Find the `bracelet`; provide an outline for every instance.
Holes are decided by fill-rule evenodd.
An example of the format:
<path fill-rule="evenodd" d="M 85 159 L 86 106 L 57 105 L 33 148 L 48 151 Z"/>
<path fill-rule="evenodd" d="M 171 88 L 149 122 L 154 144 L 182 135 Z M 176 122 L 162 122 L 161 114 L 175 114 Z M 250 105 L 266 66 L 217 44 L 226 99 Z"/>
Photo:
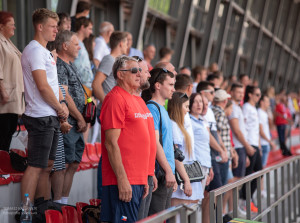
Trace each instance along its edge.
<path fill-rule="evenodd" d="M 68 108 L 68 104 L 66 100 L 62 100 L 61 99 L 60 104 L 65 103 L 65 104 Z"/>

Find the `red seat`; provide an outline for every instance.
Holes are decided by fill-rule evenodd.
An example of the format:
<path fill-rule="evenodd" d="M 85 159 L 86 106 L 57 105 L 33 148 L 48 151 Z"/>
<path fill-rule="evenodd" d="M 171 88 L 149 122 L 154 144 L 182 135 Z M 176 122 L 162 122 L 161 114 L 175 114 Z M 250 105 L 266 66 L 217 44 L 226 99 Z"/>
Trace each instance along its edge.
<path fill-rule="evenodd" d="M 12 177 L 10 176 L 7 178 L 0 177 L 0 185 L 7 185 L 11 183 L 12 181 Z"/>
<path fill-rule="evenodd" d="M 75 208 L 70 206 L 62 206 L 63 219 L 63 223 L 79 223 L 78 216 L 77 212 Z"/>
<path fill-rule="evenodd" d="M 97 156 L 96 149 L 94 145 L 94 144 L 87 143 L 86 145 L 87 153 L 88 158 L 93 162 L 98 163 L 99 161 L 99 157 Z"/>
<path fill-rule="evenodd" d="M 80 165 L 79 164 L 80 170 L 84 170 L 88 169 L 92 167 L 92 164 L 89 162 L 91 162 L 88 157 L 87 154 L 87 148 L 85 147 L 82 157 L 82 159 Z"/>
<path fill-rule="evenodd" d="M 26 152 L 22 151 L 24 150 L 16 149 L 10 149 L 10 151 L 12 151 L 23 157 L 26 157 L 27 156 Z"/>
<path fill-rule="evenodd" d="M 90 201 L 89 199 L 90 205 L 99 206 L 101 203 L 101 199 L 90 199 Z"/>
<path fill-rule="evenodd" d="M 23 175 L 13 175 L 11 176 L 12 180 L 13 183 L 17 183 L 21 182 Z"/>
<path fill-rule="evenodd" d="M 46 223 L 63 223 L 63 217 L 61 213 L 62 212 L 60 212 L 56 210 L 47 210 L 45 211 Z"/>
<path fill-rule="evenodd" d="M 84 149 L 82 157 L 81 162 L 87 163 L 91 162 L 90 161 L 87 155 L 87 148 L 85 145 L 85 149 Z"/>
<path fill-rule="evenodd" d="M 13 174 L 22 175 L 23 173 L 24 172 L 20 172 L 13 169 L 11 163 L 9 153 L 5 151 L 1 150 L 0 151 L 0 174 L 4 175 L 5 174 Z"/>
<path fill-rule="evenodd" d="M 78 217 L 79 223 L 82 223 L 82 215 L 83 211 L 82 213 L 82 208 L 88 205 L 87 203 L 82 202 L 78 202 L 77 201 L 76 206 Z"/>
<path fill-rule="evenodd" d="M 96 141 L 95 146 L 97 155 L 100 159 L 101 155 L 101 143 L 97 142 Z"/>

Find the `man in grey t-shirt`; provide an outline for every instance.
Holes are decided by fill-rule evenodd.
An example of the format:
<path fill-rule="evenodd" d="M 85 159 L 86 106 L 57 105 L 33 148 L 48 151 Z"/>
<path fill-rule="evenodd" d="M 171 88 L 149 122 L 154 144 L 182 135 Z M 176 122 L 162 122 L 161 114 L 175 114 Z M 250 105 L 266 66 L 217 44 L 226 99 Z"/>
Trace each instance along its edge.
<path fill-rule="evenodd" d="M 112 68 L 115 61 L 115 56 L 114 58 L 111 54 L 107 54 L 109 55 L 104 56 L 100 65 L 98 69 L 97 68 L 97 72 L 100 72 L 106 76 L 106 79 L 103 81 L 102 86 L 103 90 L 105 95 L 107 95 L 110 91 L 116 84 L 116 82 L 113 76 L 112 72 Z"/>
<path fill-rule="evenodd" d="M 127 48 L 127 34 L 124 32 L 117 31 L 113 32 L 110 38 L 111 53 L 110 54 L 105 56 L 101 62 L 99 67 L 96 73 L 95 78 L 92 84 L 92 87 L 95 97 L 102 103 L 106 94 L 116 85 L 116 83 L 112 73 L 112 68 L 116 57 L 126 54 Z"/>

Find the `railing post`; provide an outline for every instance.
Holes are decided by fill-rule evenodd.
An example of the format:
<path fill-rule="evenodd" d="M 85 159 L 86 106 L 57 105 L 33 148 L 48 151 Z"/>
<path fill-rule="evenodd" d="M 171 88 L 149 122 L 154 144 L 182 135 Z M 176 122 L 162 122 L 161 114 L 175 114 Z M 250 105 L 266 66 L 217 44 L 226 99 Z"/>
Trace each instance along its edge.
<path fill-rule="evenodd" d="M 188 222 L 187 213 L 187 209 L 184 207 L 183 206 L 180 210 L 180 220 L 177 222 L 178 219 L 176 219 L 176 223 L 187 223 Z"/>
<path fill-rule="evenodd" d="M 257 202 L 258 212 L 260 215 L 262 211 L 261 198 L 261 184 L 262 182 L 261 177 L 258 177 L 257 180 Z"/>
<path fill-rule="evenodd" d="M 233 199 L 233 218 L 237 218 L 238 216 L 238 210 L 237 212 L 238 204 L 238 197 L 239 199 L 238 194 L 238 187 L 236 187 L 232 189 Z"/>
<path fill-rule="evenodd" d="M 251 181 L 247 181 L 249 182 L 246 182 L 246 213 L 247 211 L 246 218 L 249 220 L 251 220 L 251 203 L 250 205 L 251 199 Z"/>
<path fill-rule="evenodd" d="M 278 169 L 275 169 L 274 172 L 274 188 L 275 200 L 278 200 Z M 279 210 L 278 206 L 279 205 L 275 206 L 275 223 L 278 223 L 279 221 L 278 210 Z"/>
<path fill-rule="evenodd" d="M 291 189 L 291 180 L 290 173 L 291 175 L 290 170 L 290 163 L 288 163 L 287 167 L 287 171 L 288 177 L 287 175 L 288 179 L 287 181 L 288 185 L 287 185 L 288 187 L 288 191 L 292 190 Z M 291 222 L 291 210 L 292 212 L 291 207 L 291 198 L 292 197 L 288 196 L 288 214 L 289 222 Z"/>
<path fill-rule="evenodd" d="M 271 193 L 270 188 L 270 175 L 269 171 L 266 175 L 267 192 L 267 206 L 268 208 L 271 204 L 270 193 Z M 272 222 L 271 219 L 272 221 L 271 216 L 271 210 L 267 215 L 268 223 L 271 223 Z"/>
<path fill-rule="evenodd" d="M 215 213 L 215 192 L 211 191 L 209 194 L 209 198 L 210 200 L 209 204 L 209 208 L 210 214 L 209 212 L 210 218 L 210 223 L 214 223 L 216 222 Z M 202 214 L 203 216 L 203 213 Z"/>
<path fill-rule="evenodd" d="M 284 182 L 285 184 L 284 177 L 284 166 L 282 166 L 281 169 L 281 196 L 283 196 L 285 192 L 284 187 Z M 282 213 L 281 218 L 282 216 L 282 221 L 280 222 L 285 222 L 285 200 L 283 200 L 281 205 L 282 209 Z"/>
<path fill-rule="evenodd" d="M 297 211 L 296 207 L 297 203 L 296 196 L 296 191 L 294 191 L 293 196 L 293 214 L 294 212 L 292 221 L 295 222 L 297 218 Z M 296 173 L 297 175 L 296 163 L 297 162 L 293 161 L 293 170 L 292 174 L 293 182 L 293 188 L 295 188 L 297 186 L 296 181 Z"/>
<path fill-rule="evenodd" d="M 300 159 L 298 159 L 297 164 L 297 168 L 298 172 L 297 170 L 298 180 L 298 184 L 300 184 L 300 175 L 299 171 L 300 167 Z M 298 188 L 298 216 L 300 216 L 300 188 Z"/>
<path fill-rule="evenodd" d="M 222 206 L 223 206 L 222 198 L 222 194 L 220 195 L 218 195 L 217 198 L 217 205 L 216 209 L 217 213 L 217 222 L 222 222 L 223 220 L 222 212 L 223 210 Z"/>

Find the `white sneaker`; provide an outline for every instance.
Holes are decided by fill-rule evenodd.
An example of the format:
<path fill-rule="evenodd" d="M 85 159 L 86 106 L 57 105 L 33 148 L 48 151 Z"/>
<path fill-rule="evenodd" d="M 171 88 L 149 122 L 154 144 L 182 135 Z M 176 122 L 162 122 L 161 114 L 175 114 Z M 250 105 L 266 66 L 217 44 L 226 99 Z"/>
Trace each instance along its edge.
<path fill-rule="evenodd" d="M 242 199 L 239 199 L 238 212 L 238 216 L 244 218 L 242 217 L 246 217 L 246 201 Z"/>

